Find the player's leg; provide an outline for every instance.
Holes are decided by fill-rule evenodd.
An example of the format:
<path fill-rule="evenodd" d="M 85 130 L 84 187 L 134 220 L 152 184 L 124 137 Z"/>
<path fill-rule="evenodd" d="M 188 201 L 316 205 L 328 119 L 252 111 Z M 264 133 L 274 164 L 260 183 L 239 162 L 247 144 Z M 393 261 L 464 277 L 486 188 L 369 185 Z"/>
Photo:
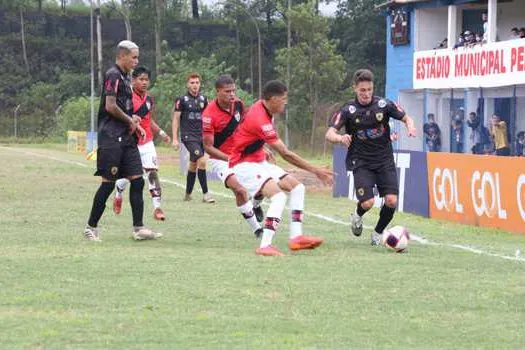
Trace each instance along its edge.
<path fill-rule="evenodd" d="M 192 200 L 192 199 L 191 195 L 193 190 L 196 179 L 197 169 L 197 165 L 196 161 L 191 161 L 191 156 L 188 168 L 186 180 L 186 189 L 185 194 L 184 201 L 188 201 Z"/>
<path fill-rule="evenodd" d="M 247 190 L 240 184 L 232 169 L 230 169 L 226 161 L 215 159 L 208 160 L 210 171 L 218 176 L 226 187 L 230 189 L 234 194 L 237 207 L 241 214 L 252 230 L 255 236 L 259 239 L 262 234 L 262 228 L 255 215 L 253 205 Z"/>
<path fill-rule="evenodd" d="M 136 240 L 153 239 L 162 236 L 144 227 L 143 221 L 144 207 L 143 192 L 144 184 L 142 163 L 140 155 L 137 147 L 130 146 L 124 148 L 124 153 L 122 157 L 122 170 L 121 174 L 127 178 L 130 182 L 130 202 L 133 220 L 133 228 L 132 237 Z"/>
<path fill-rule="evenodd" d="M 215 200 L 208 191 L 206 165 L 209 158 L 207 154 L 204 153 L 204 149 L 202 143 L 199 143 L 198 147 L 200 148 L 201 156 L 197 161 L 197 175 L 203 194 L 203 203 L 214 203 Z"/>
<path fill-rule="evenodd" d="M 366 212 L 370 210 L 374 203 L 375 173 L 367 168 L 361 167 L 353 170 L 354 182 L 354 187 L 358 201 L 355 212 L 351 216 L 350 221 L 352 234 L 359 237 L 362 234 L 363 226 L 362 218 Z"/>
<path fill-rule="evenodd" d="M 94 241 L 100 241 L 100 237 L 98 229 L 98 223 L 104 212 L 107 200 L 110 196 L 115 186 L 115 181 L 119 176 L 120 156 L 121 158 L 122 151 L 120 147 L 116 147 L 114 148 L 98 148 L 97 153 L 97 170 L 94 175 L 102 177 L 102 181 L 94 197 L 89 219 L 84 231 L 84 237 L 89 240 Z"/>
<path fill-rule="evenodd" d="M 384 203 L 380 211 L 380 216 L 373 233 L 372 234 L 372 245 L 380 245 L 382 234 L 386 227 L 392 221 L 397 206 L 398 192 L 398 183 L 396 169 L 394 163 L 388 166 L 380 169 L 377 175 L 377 184 L 380 196 L 384 198 Z"/>
<path fill-rule="evenodd" d="M 294 177 L 288 174 L 282 176 L 279 176 L 280 180 L 278 184 L 281 189 L 289 193 L 290 225 L 288 246 L 290 250 L 313 249 L 321 245 L 323 241 L 322 237 L 308 236 L 303 234 L 304 203 L 305 197 L 305 186 Z M 270 165 L 270 166 L 278 168 L 274 165 Z M 276 170 L 271 173 L 275 174 Z"/>
<path fill-rule="evenodd" d="M 123 193 L 125 190 L 129 181 L 129 180 L 125 178 L 120 178 L 122 179 L 118 179 L 115 183 L 115 195 L 113 201 L 113 210 L 116 215 L 118 215 L 121 213 L 123 197 Z"/>
<path fill-rule="evenodd" d="M 161 208 L 161 188 L 158 170 L 157 156 L 153 140 L 143 145 L 138 146 L 141 157 L 142 165 L 144 169 L 144 177 L 148 184 L 148 189 L 150 193 L 154 210 L 153 211 L 153 216 L 155 220 L 165 220 L 164 214 Z"/>

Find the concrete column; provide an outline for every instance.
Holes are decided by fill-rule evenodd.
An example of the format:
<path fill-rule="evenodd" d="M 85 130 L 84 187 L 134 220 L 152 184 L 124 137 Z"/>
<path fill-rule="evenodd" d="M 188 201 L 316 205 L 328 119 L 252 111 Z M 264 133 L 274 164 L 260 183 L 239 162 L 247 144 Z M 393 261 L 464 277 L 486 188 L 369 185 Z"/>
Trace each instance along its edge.
<path fill-rule="evenodd" d="M 497 0 L 488 0 L 488 30 L 487 28 L 488 36 L 488 43 L 496 42 L 497 32 Z"/>
<path fill-rule="evenodd" d="M 458 10 L 457 6 L 453 5 L 449 5 L 448 8 L 448 37 L 447 35 L 448 43 L 448 49 L 453 48 L 456 43 L 456 41 L 458 37 L 457 24 L 458 14 Z"/>

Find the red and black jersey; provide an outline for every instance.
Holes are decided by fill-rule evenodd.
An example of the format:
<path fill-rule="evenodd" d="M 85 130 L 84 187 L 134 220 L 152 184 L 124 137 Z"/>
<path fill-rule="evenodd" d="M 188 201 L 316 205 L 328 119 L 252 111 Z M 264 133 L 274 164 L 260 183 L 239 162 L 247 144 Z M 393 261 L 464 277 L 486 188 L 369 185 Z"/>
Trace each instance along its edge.
<path fill-rule="evenodd" d="M 273 118 L 264 105 L 262 99 L 253 104 L 242 118 L 233 136 L 234 140 L 229 162 L 230 167 L 243 162 L 261 162 L 265 161 L 266 157 L 263 147 L 265 143 L 272 144 L 278 141 L 279 137 L 272 122 Z"/>
<path fill-rule="evenodd" d="M 180 125 L 181 141 L 202 141 L 202 122 L 201 113 L 208 106 L 208 101 L 206 97 L 199 93 L 199 94 L 195 96 L 188 92 L 184 95 L 175 99 L 174 110 L 180 112 L 181 112 L 180 121 Z"/>
<path fill-rule="evenodd" d="M 347 169 L 353 169 L 357 162 L 361 164 L 364 162 L 369 165 L 380 164 L 387 162 L 393 161 L 393 150 L 390 137 L 390 127 L 389 122 L 391 118 L 399 120 L 404 119 L 405 113 L 402 108 L 393 102 L 387 99 L 374 96 L 371 103 L 365 106 L 360 104 L 357 100 L 349 102 L 336 114 L 332 118 L 329 126 L 336 128 L 338 130 L 344 126 L 347 134 L 352 135 L 352 141 L 349 148 L 347 156 Z"/>
<path fill-rule="evenodd" d="M 142 96 L 133 90 L 133 114 L 137 115 L 142 118 L 140 125 L 144 130 L 146 135 L 142 139 L 138 133 L 138 144 L 142 145 L 153 140 L 153 135 L 151 127 L 151 112 L 154 107 L 154 101 L 152 97 L 148 94 Z"/>
<path fill-rule="evenodd" d="M 203 135 L 214 135 L 214 146 L 224 153 L 230 155 L 233 145 L 233 135 L 239 123 L 244 112 L 244 104 L 239 100 L 233 101 L 229 110 L 225 110 L 219 106 L 217 100 L 213 100 L 202 113 L 202 121 Z"/>
<path fill-rule="evenodd" d="M 118 65 L 115 65 L 106 72 L 103 85 L 99 110 L 98 115 L 98 145 L 103 147 L 113 145 L 124 142 L 136 142 L 135 137 L 129 134 L 129 124 L 118 119 L 110 114 L 106 108 L 106 96 L 115 96 L 117 105 L 120 109 L 131 117 L 133 113 L 131 80 L 129 74 L 122 71 Z"/>

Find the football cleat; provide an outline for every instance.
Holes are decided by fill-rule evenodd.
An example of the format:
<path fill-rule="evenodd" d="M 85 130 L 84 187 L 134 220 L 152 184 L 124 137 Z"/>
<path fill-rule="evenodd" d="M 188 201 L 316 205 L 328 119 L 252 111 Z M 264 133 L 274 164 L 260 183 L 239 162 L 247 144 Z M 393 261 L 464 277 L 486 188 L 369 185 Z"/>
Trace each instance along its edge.
<path fill-rule="evenodd" d="M 288 246 L 290 250 L 294 250 L 314 249 L 319 246 L 323 243 L 323 239 L 321 237 L 311 236 L 300 235 L 288 241 Z"/>
<path fill-rule="evenodd" d="M 254 231 L 254 236 L 255 234 L 256 239 L 260 239 L 261 238 L 263 234 L 263 230 L 262 228 L 258 228 L 258 229 Z"/>
<path fill-rule="evenodd" d="M 215 199 L 208 193 L 207 193 L 203 195 L 203 202 L 206 203 L 210 204 L 215 203 Z"/>
<path fill-rule="evenodd" d="M 132 238 L 137 241 L 146 240 L 151 240 L 159 238 L 163 236 L 163 234 L 161 233 L 155 232 L 147 228 L 143 227 L 134 227 L 133 233 L 132 234 Z"/>
<path fill-rule="evenodd" d="M 165 216 L 161 208 L 159 207 L 160 208 L 156 208 L 153 212 L 153 218 L 158 221 L 163 221 L 165 220 Z"/>
<path fill-rule="evenodd" d="M 119 215 L 121 213 L 122 205 L 122 196 L 118 196 L 116 195 L 113 200 L 113 211 L 115 215 Z"/>
<path fill-rule="evenodd" d="M 363 226 L 362 217 L 356 214 L 352 214 L 351 217 L 350 222 L 351 220 L 351 230 L 354 236 L 359 236 L 362 234 Z"/>
<path fill-rule="evenodd" d="M 263 210 L 259 204 L 258 206 L 254 207 L 256 206 L 253 207 L 253 211 L 255 215 L 256 219 L 259 223 L 262 223 L 265 217 L 264 214 Z"/>
<path fill-rule="evenodd" d="M 382 235 L 374 231 L 371 236 L 371 245 L 374 246 L 380 246 L 381 244 L 382 239 Z"/>
<path fill-rule="evenodd" d="M 86 225 L 86 226 L 83 233 L 84 236 L 87 240 L 92 241 L 101 242 L 101 240 L 99 236 L 99 233 L 97 228 Z"/>
<path fill-rule="evenodd" d="M 183 201 L 191 201 L 192 199 L 191 194 L 185 193 L 185 195 L 183 199 Z"/>
<path fill-rule="evenodd" d="M 284 254 L 275 247 L 271 245 L 265 247 L 256 249 L 256 253 L 257 255 L 266 256 L 282 256 L 286 255 Z"/>

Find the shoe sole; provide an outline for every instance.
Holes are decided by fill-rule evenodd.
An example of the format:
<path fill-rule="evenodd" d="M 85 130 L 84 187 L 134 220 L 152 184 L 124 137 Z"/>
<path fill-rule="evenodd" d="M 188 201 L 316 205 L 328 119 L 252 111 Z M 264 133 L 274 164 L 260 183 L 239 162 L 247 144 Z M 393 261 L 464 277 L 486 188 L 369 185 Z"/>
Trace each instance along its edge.
<path fill-rule="evenodd" d="M 311 242 L 307 244 L 293 243 L 289 244 L 288 246 L 290 250 L 294 251 L 301 250 L 305 250 L 314 249 L 322 245 L 323 241 L 318 241 L 320 242 Z"/>
<path fill-rule="evenodd" d="M 281 253 L 266 253 L 262 252 L 264 253 L 258 252 L 256 250 L 256 255 L 263 256 L 279 256 L 277 257 L 285 256 L 285 254 Z"/>

